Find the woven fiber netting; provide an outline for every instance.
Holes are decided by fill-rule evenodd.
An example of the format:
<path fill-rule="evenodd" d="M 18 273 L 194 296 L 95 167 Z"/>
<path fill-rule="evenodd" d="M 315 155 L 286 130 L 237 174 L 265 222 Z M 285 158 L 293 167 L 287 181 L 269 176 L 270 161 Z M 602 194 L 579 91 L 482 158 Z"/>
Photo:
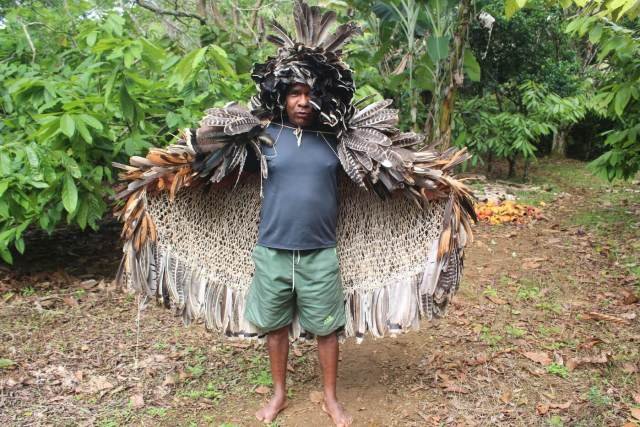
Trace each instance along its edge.
<path fill-rule="evenodd" d="M 182 189 L 172 203 L 165 193 L 148 196 L 148 211 L 157 226 L 158 234 L 158 249 L 175 257 L 191 268 L 199 270 L 213 281 L 224 280 L 226 286 L 243 292 L 250 286 L 254 267 L 250 256 L 257 239 L 260 204 L 258 177 L 246 177 L 233 189 L 212 186 Z M 401 196 L 384 201 L 372 192 L 364 191 L 345 179 L 340 183 L 337 238 L 341 273 L 345 294 L 361 290 L 374 290 L 420 274 L 432 242 L 440 236 L 444 203 L 436 202 L 421 210 L 410 201 Z"/>

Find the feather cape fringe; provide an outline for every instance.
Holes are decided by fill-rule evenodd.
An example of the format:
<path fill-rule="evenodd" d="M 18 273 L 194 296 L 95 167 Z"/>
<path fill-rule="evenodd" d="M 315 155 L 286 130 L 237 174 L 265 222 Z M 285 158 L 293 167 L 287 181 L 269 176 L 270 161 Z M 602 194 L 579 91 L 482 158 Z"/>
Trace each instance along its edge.
<path fill-rule="evenodd" d="M 463 249 L 472 235 L 470 223 L 475 220 L 473 196 L 467 187 L 453 176 L 453 169 L 469 157 L 465 149 L 450 148 L 442 153 L 431 149 L 417 150 L 413 148 L 422 141 L 422 135 L 400 132 L 397 128 L 397 110 L 389 109 L 390 101 L 385 100 L 351 111 L 347 129 L 338 135 L 338 155 L 345 171 L 355 184 L 382 199 L 392 210 L 399 206 L 393 194 L 402 193 L 415 207 L 411 217 L 426 221 L 433 215 L 433 206 L 441 208 L 435 237 L 428 242 L 415 242 L 415 249 L 426 248 L 420 269 L 380 279 L 375 286 L 362 287 L 357 282 L 345 289 L 346 336 L 355 336 L 360 342 L 367 331 L 377 337 L 401 332 L 418 327 L 420 318 L 440 317 L 458 288 L 462 273 Z M 217 270 L 218 277 L 173 249 L 159 238 L 157 220 L 147 211 L 150 200 L 167 193 L 166 204 L 171 204 L 178 193 L 218 182 L 234 173 L 240 177 L 248 149 L 255 150 L 261 165 L 261 178 L 267 178 L 268 170 L 259 145 L 271 143 L 263 123 L 247 109 L 236 104 L 229 104 L 223 108 L 208 110 L 196 134 L 190 129 L 184 130 L 178 143 L 165 148 L 152 148 L 145 157 L 132 156 L 128 165 L 113 163 L 123 171 L 118 175 L 123 182 L 117 189 L 116 199 L 122 201 L 113 213 L 123 222 L 124 253 L 116 281 L 149 298 L 158 298 L 168 307 L 173 306 L 187 324 L 203 318 L 208 329 L 217 330 L 230 337 L 257 337 L 260 333 L 243 319 L 246 282 L 238 286 L 231 272 L 226 277 Z M 296 320 L 291 329 L 292 338 L 305 337 Z M 247 237 L 255 245 L 255 234 Z M 259 208 L 254 208 L 254 224 Z M 341 266 L 347 262 L 341 258 Z"/>

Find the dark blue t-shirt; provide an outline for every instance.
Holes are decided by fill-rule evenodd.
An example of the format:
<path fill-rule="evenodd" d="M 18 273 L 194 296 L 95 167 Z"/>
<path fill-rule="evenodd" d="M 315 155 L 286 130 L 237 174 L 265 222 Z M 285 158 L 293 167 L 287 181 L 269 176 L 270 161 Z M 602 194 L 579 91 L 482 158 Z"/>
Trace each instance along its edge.
<path fill-rule="evenodd" d="M 340 164 L 337 155 L 337 142 L 333 133 L 303 129 L 299 146 L 294 127 L 273 123 L 268 126 L 267 131 L 275 142 L 273 147 L 262 145 L 263 153 L 267 159 L 268 177 L 263 183 L 263 197 L 259 229 L 258 244 L 269 248 L 304 250 L 331 247 L 336 246 L 337 202 L 337 177 Z M 254 159 L 248 159 L 248 170 L 254 169 Z"/>

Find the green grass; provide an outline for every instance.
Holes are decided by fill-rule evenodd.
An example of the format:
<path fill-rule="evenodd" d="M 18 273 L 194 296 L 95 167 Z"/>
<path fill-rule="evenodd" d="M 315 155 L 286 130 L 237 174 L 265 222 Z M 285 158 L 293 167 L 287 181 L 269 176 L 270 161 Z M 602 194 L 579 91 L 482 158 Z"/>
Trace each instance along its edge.
<path fill-rule="evenodd" d="M 266 369 L 262 369 L 258 371 L 251 373 L 250 383 L 257 386 L 265 385 L 263 386 L 269 386 L 273 385 L 272 377 L 270 371 Z"/>
<path fill-rule="evenodd" d="M 537 207 L 541 207 L 541 203 L 548 204 L 552 202 L 557 198 L 558 192 L 556 189 L 541 189 L 537 191 L 517 190 L 515 193 L 516 199 L 519 204 L 530 205 Z"/>
<path fill-rule="evenodd" d="M 487 286 L 487 288 L 483 291 L 483 295 L 486 296 L 493 297 L 497 297 L 498 295 L 496 289 L 492 288 L 491 286 Z"/>
<path fill-rule="evenodd" d="M 503 339 L 503 336 L 493 333 L 492 331 L 488 326 L 484 325 L 480 332 L 480 339 L 488 345 L 493 347 L 500 343 Z"/>
<path fill-rule="evenodd" d="M 250 364 L 251 368 L 248 372 L 248 382 L 255 386 L 269 386 L 273 385 L 271 374 L 269 368 L 269 364 L 268 359 L 262 356 L 257 355 L 251 359 Z"/>
<path fill-rule="evenodd" d="M 154 342 L 153 348 L 157 350 L 165 350 L 167 347 L 168 349 L 168 344 L 164 342 L 156 342 L 155 344 Z"/>
<path fill-rule="evenodd" d="M 527 330 L 511 325 L 507 325 L 505 328 L 505 332 L 510 336 L 516 338 L 520 338 L 527 334 Z"/>
<path fill-rule="evenodd" d="M 547 421 L 547 425 L 551 427 L 563 427 L 564 423 L 562 419 L 559 415 L 551 415 Z"/>
<path fill-rule="evenodd" d="M 540 295 L 540 288 L 532 283 L 523 279 L 522 279 L 519 287 L 516 293 L 516 298 L 520 300 L 527 301 L 532 301 L 537 299 Z"/>
<path fill-rule="evenodd" d="M 0 369 L 4 369 L 11 368 L 15 366 L 15 362 L 12 360 L 4 358 L 0 358 Z"/>
<path fill-rule="evenodd" d="M 182 391 L 177 394 L 182 397 L 186 397 L 192 399 L 200 399 L 202 398 L 214 401 L 218 401 L 223 397 L 223 393 L 217 389 L 217 387 L 212 383 L 208 383 L 206 388 L 202 389 L 198 389 Z"/>
<path fill-rule="evenodd" d="M 145 411 L 147 415 L 148 415 L 152 417 L 165 417 L 167 414 L 167 409 L 162 407 L 150 407 Z"/>
<path fill-rule="evenodd" d="M 590 228 L 598 233 L 606 235 L 612 225 L 623 225 L 635 222 L 638 219 L 629 210 L 627 206 L 612 206 L 608 207 L 604 206 L 595 210 L 578 212 L 571 216 L 569 220 L 570 224 Z"/>
<path fill-rule="evenodd" d="M 547 367 L 547 372 L 562 378 L 566 378 L 569 376 L 569 372 L 567 368 L 563 365 L 560 365 L 556 363 L 553 363 Z"/>
<path fill-rule="evenodd" d="M 592 386 L 589 390 L 587 397 L 590 403 L 597 407 L 605 407 L 610 406 L 613 402 L 611 398 L 602 393 L 600 389 L 596 386 Z"/>
<path fill-rule="evenodd" d="M 553 301 L 543 301 L 545 302 L 538 303 L 535 307 L 545 312 L 547 312 L 555 314 L 561 314 L 563 310 L 562 306 L 558 303 Z"/>
<path fill-rule="evenodd" d="M 580 188 L 601 188 L 609 185 L 606 180 L 593 175 L 586 167 L 586 163 L 572 160 L 566 160 L 559 162 L 540 161 L 535 166 L 535 172 L 532 176 L 531 182 L 535 185 L 542 185 L 546 184 L 563 192 L 567 189 Z"/>
<path fill-rule="evenodd" d="M 545 337 L 546 337 L 554 335 L 558 335 L 561 333 L 561 329 L 559 327 L 555 326 L 551 326 L 539 325 L 538 328 L 539 334 Z"/>

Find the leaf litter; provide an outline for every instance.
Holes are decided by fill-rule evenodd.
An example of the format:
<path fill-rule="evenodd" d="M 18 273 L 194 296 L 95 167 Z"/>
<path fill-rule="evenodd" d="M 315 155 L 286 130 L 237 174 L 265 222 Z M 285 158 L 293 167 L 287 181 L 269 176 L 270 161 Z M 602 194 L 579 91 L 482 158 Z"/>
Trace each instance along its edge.
<path fill-rule="evenodd" d="M 421 331 L 390 339 L 343 345 L 338 394 L 359 425 L 546 425 L 553 416 L 567 424 L 621 425 L 635 420 L 640 400 L 638 345 L 640 329 L 636 319 L 638 282 L 613 256 L 623 256 L 610 240 L 623 235 L 625 241 L 639 241 L 632 228 L 615 234 L 606 242 L 590 229 L 567 222 L 572 211 L 597 211 L 599 193 L 588 189 L 571 192 L 573 198 L 556 200 L 545 212 L 547 219 L 531 217 L 522 222 L 510 222 L 508 229 L 482 224 L 476 227 L 476 242 L 467 252 L 465 280 L 446 318 L 425 325 Z M 251 381 L 267 367 L 264 349 L 251 343 L 222 341 L 198 327 L 183 328 L 169 312 L 150 304 L 142 316 L 136 369 L 135 299 L 114 290 L 110 276 L 80 270 L 55 270 L 24 274 L 0 269 L 0 357 L 14 362 L 0 369 L 0 425 L 38 424 L 36 414 L 44 412 L 51 424 L 225 424 L 251 425 L 254 413 L 271 389 Z M 299 402 L 319 403 L 316 387 L 319 371 L 314 343 L 298 343 L 291 351 L 288 374 L 293 404 L 279 419 L 285 425 L 322 425 L 327 419 L 317 407 Z M 103 270 L 116 271 L 119 253 L 114 250 L 110 267 Z M 482 294 L 489 285 L 496 293 Z"/>

